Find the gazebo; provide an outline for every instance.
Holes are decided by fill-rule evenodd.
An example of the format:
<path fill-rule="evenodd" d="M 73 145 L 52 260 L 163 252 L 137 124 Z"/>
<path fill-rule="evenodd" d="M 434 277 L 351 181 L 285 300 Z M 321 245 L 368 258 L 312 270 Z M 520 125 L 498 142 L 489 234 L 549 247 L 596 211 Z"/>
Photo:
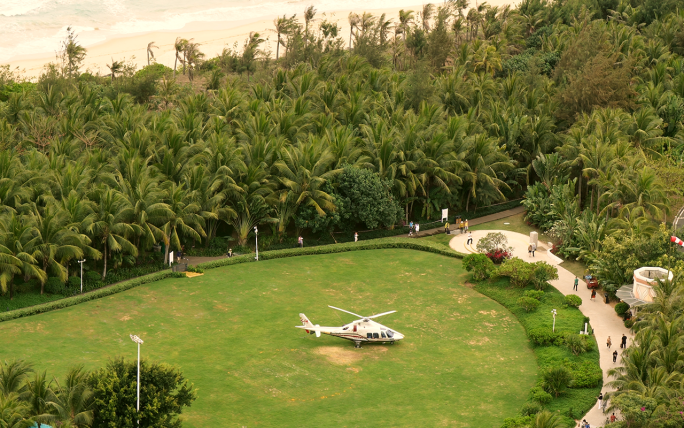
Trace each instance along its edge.
<path fill-rule="evenodd" d="M 630 306 L 630 308 L 635 308 L 652 302 L 655 296 L 654 285 L 656 285 L 658 280 L 673 280 L 673 273 L 666 269 L 658 267 L 643 267 L 634 271 L 633 280 L 633 284 L 624 285 L 618 289 L 616 293 L 617 297 Z"/>

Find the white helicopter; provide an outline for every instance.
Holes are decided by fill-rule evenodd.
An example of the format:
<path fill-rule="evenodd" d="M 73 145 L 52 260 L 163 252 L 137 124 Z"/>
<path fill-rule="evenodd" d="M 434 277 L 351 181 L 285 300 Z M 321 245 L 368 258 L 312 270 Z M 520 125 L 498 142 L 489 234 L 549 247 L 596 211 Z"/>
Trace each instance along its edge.
<path fill-rule="evenodd" d="M 372 320 L 372 319 L 397 312 L 391 311 L 370 316 L 363 316 L 332 306 L 328 307 L 356 316 L 360 319 L 340 327 L 321 327 L 318 325 L 313 325 L 305 315 L 300 313 L 300 318 L 304 326 L 295 326 L 304 330 L 310 334 L 316 334 L 316 337 L 320 337 L 321 333 L 353 341 L 355 342 L 355 347 L 360 348 L 361 342 L 378 342 L 394 344 L 394 342 L 404 339 L 404 335 Z"/>

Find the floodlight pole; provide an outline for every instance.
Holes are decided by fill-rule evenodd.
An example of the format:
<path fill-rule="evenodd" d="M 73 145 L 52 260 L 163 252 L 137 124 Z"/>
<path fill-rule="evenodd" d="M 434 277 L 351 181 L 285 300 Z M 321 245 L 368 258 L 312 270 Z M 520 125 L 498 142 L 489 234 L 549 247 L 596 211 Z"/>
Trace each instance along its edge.
<path fill-rule="evenodd" d="M 256 256 L 255 258 L 257 262 L 259 260 L 258 247 L 258 230 L 257 226 L 254 226 L 255 238 L 256 252 Z"/>
<path fill-rule="evenodd" d="M 138 417 L 137 422 L 139 427 L 139 418 L 140 396 L 140 347 L 143 342 L 137 335 L 130 335 L 131 339 L 136 343 L 138 347 L 137 370 L 137 380 L 136 384 L 137 388 L 137 402 L 136 409 Z"/>
<path fill-rule="evenodd" d="M 80 278 L 80 289 L 81 295 L 83 292 L 83 264 L 86 260 L 84 259 L 82 260 L 78 260 L 78 262 L 80 265 L 80 269 L 81 273 Z"/>
<path fill-rule="evenodd" d="M 555 334 L 555 329 L 556 313 L 557 313 L 556 309 L 554 309 L 552 310 L 553 318 L 553 326 L 552 330 Z"/>

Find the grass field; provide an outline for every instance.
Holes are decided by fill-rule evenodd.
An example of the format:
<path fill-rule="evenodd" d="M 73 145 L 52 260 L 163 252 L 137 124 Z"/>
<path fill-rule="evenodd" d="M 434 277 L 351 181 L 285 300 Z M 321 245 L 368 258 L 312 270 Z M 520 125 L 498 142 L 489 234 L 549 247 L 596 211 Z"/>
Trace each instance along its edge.
<path fill-rule="evenodd" d="M 134 333 L 144 338 L 143 357 L 178 365 L 198 389 L 198 399 L 185 415 L 186 427 L 226 426 L 231 427 L 451 426 L 496 427 L 520 409 L 537 378 L 537 362 L 520 323 L 504 307 L 464 285 L 465 274 L 457 260 L 433 254 L 407 250 L 375 250 L 329 255 L 295 257 L 209 270 L 204 276 L 192 279 L 170 279 L 143 286 L 116 295 L 58 311 L 1 323 L 0 359 L 23 358 L 59 378 L 71 365 L 82 364 L 91 369 L 102 366 L 112 356 L 135 358 L 136 348 L 127 335 Z M 406 335 L 406 340 L 395 345 L 367 345 L 355 351 L 353 343 L 326 336 L 319 338 L 294 328 L 301 312 L 320 325 L 340 325 L 354 320 L 352 316 L 326 308 L 328 304 L 365 314 L 394 310 L 400 311 L 378 320 Z"/>

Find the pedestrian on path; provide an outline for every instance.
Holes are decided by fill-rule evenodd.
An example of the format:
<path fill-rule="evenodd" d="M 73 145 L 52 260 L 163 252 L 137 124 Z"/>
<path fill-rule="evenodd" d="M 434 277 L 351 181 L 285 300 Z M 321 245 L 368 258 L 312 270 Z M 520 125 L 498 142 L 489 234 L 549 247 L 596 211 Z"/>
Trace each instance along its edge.
<path fill-rule="evenodd" d="M 415 226 L 415 233 L 417 237 L 420 227 L 418 223 L 416 223 Z"/>
<path fill-rule="evenodd" d="M 532 255 L 533 259 L 535 257 L 536 245 L 537 244 L 532 244 Z"/>
<path fill-rule="evenodd" d="M 298 240 L 298 244 L 300 248 L 303 248 L 303 237 L 301 236 L 299 236 Z"/>
<path fill-rule="evenodd" d="M 469 227 L 468 225 L 468 221 L 466 218 L 464 228 L 465 231 L 468 231 Z"/>
<path fill-rule="evenodd" d="M 573 291 L 577 291 L 578 289 L 578 285 L 579 281 L 577 276 L 576 275 L 574 282 Z"/>
<path fill-rule="evenodd" d="M 445 229 L 445 234 L 450 234 L 450 226 L 448 222 L 446 222 L 444 227 Z"/>
<path fill-rule="evenodd" d="M 618 351 L 616 349 L 613 353 L 613 363 L 616 363 L 618 355 Z"/>
<path fill-rule="evenodd" d="M 591 296 L 591 300 L 594 300 L 596 296 L 596 290 L 594 289 L 592 289 Z"/>
<path fill-rule="evenodd" d="M 532 251 L 532 245 L 531 243 L 528 247 L 528 257 L 531 257 Z"/>
<path fill-rule="evenodd" d="M 615 422 L 617 418 L 616 417 L 614 413 L 613 412 L 610 418 L 610 422 L 613 423 Z"/>
<path fill-rule="evenodd" d="M 602 391 L 598 397 L 598 408 L 601 409 L 602 409 L 603 401 L 603 396 Z"/>
<path fill-rule="evenodd" d="M 412 220 L 409 224 L 409 232 L 408 236 L 412 236 L 413 235 L 414 225 L 413 221 Z"/>
<path fill-rule="evenodd" d="M 463 220 L 461 220 L 460 225 L 460 229 L 461 233 L 464 233 L 465 229 L 465 225 Z"/>
<path fill-rule="evenodd" d="M 468 237 L 466 245 L 471 245 L 473 242 L 472 234 L 470 231 L 468 234 Z"/>
<path fill-rule="evenodd" d="M 627 345 L 627 336 L 623 334 L 621 341 L 621 348 L 626 349 Z"/>
<path fill-rule="evenodd" d="M 358 232 L 355 232 L 354 235 L 354 242 L 358 242 Z"/>
<path fill-rule="evenodd" d="M 610 348 L 611 348 L 612 342 L 610 336 L 608 336 L 607 343 L 607 347 Z"/>

